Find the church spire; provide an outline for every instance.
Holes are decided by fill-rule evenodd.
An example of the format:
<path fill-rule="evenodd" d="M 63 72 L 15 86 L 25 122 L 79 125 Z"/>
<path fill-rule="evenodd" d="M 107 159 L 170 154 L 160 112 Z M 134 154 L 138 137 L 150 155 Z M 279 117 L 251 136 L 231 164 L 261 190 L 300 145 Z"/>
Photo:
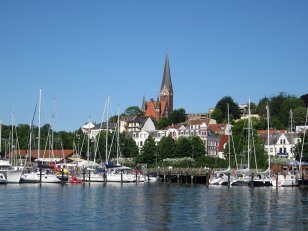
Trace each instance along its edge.
<path fill-rule="evenodd" d="M 161 86 L 161 92 L 164 89 L 169 91 L 173 91 L 173 89 L 171 79 L 170 69 L 168 55 L 168 49 L 166 53 L 166 54 L 164 70 L 162 83 Z"/>

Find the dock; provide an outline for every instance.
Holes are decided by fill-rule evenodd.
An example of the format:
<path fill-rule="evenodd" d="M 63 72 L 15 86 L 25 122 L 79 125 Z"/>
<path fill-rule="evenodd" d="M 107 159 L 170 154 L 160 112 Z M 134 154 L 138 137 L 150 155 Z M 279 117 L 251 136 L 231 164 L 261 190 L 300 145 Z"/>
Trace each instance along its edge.
<path fill-rule="evenodd" d="M 151 170 L 151 172 L 156 172 L 158 177 L 161 182 L 175 183 L 194 184 L 203 184 L 208 186 L 209 184 L 209 179 L 211 171 L 203 168 L 171 168 L 173 169 L 167 168 L 160 168 L 156 170 Z"/>

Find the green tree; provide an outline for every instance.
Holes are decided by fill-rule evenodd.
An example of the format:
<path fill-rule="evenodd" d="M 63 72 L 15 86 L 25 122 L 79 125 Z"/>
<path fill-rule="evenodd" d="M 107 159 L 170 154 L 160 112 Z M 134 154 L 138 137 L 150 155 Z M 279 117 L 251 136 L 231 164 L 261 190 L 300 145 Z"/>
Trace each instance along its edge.
<path fill-rule="evenodd" d="M 205 146 L 203 142 L 199 136 L 191 136 L 190 135 L 189 140 L 191 144 L 192 150 L 191 149 L 192 157 L 193 159 L 198 158 L 202 156 L 205 156 Z"/>
<path fill-rule="evenodd" d="M 142 110 L 137 106 L 131 106 L 129 107 L 125 110 L 124 115 L 129 116 L 142 116 L 143 114 Z"/>
<path fill-rule="evenodd" d="M 155 122 L 155 126 L 159 129 L 164 129 L 170 124 L 171 124 L 168 118 L 166 117 L 161 118 L 158 122 Z"/>
<path fill-rule="evenodd" d="M 153 164 L 156 162 L 157 148 L 157 147 L 154 140 L 152 136 L 150 135 L 146 140 L 144 145 L 141 150 L 141 152 L 137 159 L 138 162 L 144 163 Z"/>
<path fill-rule="evenodd" d="M 183 122 L 185 122 L 187 120 L 187 116 L 185 111 L 186 110 L 182 108 L 174 110 L 169 116 L 168 119 L 169 119 L 169 123 L 173 124 L 177 124 Z"/>
<path fill-rule="evenodd" d="M 234 124 L 232 130 L 232 134 L 233 142 L 231 142 L 235 144 L 234 148 L 232 145 L 231 149 L 231 167 L 236 167 L 235 155 L 236 153 L 237 164 L 248 164 L 248 133 L 251 129 L 247 129 L 248 127 L 248 120 L 240 120 Z M 250 140 L 249 144 L 250 150 L 250 168 L 256 168 L 256 164 L 258 168 L 267 168 L 267 156 L 264 151 L 264 143 L 259 137 L 255 128 L 255 126 L 259 120 L 253 119 L 252 120 L 252 131 L 250 131 Z M 225 153 L 228 153 L 228 145 L 226 145 Z M 232 150 L 236 150 L 234 152 Z"/>
<path fill-rule="evenodd" d="M 306 95 L 303 95 L 300 97 L 303 101 L 305 105 L 305 107 L 308 107 L 308 94 L 304 94 Z"/>
<path fill-rule="evenodd" d="M 123 157 L 128 158 L 136 158 L 139 154 L 139 149 L 136 143 L 132 137 L 128 137 L 128 136 L 121 135 L 121 141 L 120 141 L 122 145 L 122 153 Z"/>
<path fill-rule="evenodd" d="M 181 158 L 182 157 L 192 157 L 192 145 L 189 139 L 185 137 L 180 137 L 176 142 L 176 149 L 177 157 Z"/>
<path fill-rule="evenodd" d="M 229 113 L 230 119 L 231 121 L 240 118 L 240 112 L 238 104 L 234 102 L 234 101 L 231 96 L 226 96 L 219 100 L 213 112 L 211 117 L 217 121 L 217 123 L 220 123 L 227 122 L 228 113 L 227 112 L 228 103 L 229 105 Z"/>
<path fill-rule="evenodd" d="M 158 144 L 157 146 L 158 150 L 158 161 L 160 161 L 166 158 L 172 158 L 176 157 L 176 145 L 174 139 L 170 136 L 166 136 L 168 137 L 162 137 L 162 138 Z"/>
<path fill-rule="evenodd" d="M 308 147 L 307 134 L 306 132 L 305 139 L 305 140 L 303 140 L 304 136 L 303 132 L 301 135 L 301 142 L 298 143 L 295 147 L 295 156 L 296 160 L 300 161 L 301 157 L 302 154 L 302 161 L 307 162 L 308 162 Z M 304 141 L 304 145 L 303 146 L 303 141 Z"/>

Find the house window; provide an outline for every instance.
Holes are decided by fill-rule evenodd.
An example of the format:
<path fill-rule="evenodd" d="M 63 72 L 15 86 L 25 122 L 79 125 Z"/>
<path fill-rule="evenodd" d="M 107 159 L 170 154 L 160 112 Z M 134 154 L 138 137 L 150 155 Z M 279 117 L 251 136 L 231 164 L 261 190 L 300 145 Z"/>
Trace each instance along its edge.
<path fill-rule="evenodd" d="M 142 147 L 143 146 L 143 142 L 141 140 L 140 142 L 140 146 Z"/>

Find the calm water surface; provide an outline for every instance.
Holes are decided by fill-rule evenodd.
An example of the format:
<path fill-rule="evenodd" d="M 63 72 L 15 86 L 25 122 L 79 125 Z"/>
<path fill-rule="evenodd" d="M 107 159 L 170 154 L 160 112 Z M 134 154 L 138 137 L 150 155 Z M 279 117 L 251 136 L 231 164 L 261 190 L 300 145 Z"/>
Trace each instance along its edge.
<path fill-rule="evenodd" d="M 186 185 L 158 183 L 154 184 L 107 184 L 94 183 L 82 185 L 73 185 L 41 184 L 16 184 L 0 185 L 0 230 L 308 230 L 308 190 L 299 188 L 273 188 L 269 187 L 263 188 L 233 187 L 229 189 L 225 187 L 206 187 L 202 185 Z"/>

